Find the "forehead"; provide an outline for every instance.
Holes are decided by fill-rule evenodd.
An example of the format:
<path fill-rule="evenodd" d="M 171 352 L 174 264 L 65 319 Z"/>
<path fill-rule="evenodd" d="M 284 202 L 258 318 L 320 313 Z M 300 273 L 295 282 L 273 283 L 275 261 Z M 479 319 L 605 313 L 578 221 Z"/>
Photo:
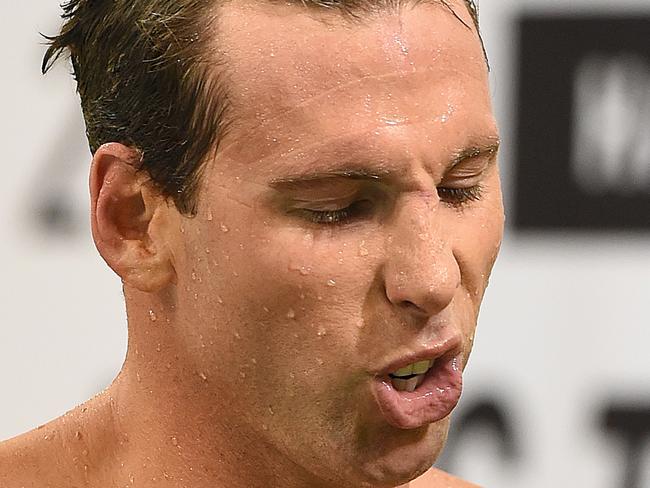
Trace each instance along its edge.
<path fill-rule="evenodd" d="M 235 125 L 250 137 L 256 131 L 275 142 L 290 136 L 305 145 L 315 133 L 320 138 L 336 138 L 343 125 L 347 134 L 362 133 L 379 124 L 417 124 L 423 121 L 439 120 L 454 111 L 460 117 L 464 107 L 472 102 L 474 113 L 491 113 L 487 83 L 487 70 L 481 46 L 470 15 L 462 0 L 448 2 L 454 13 L 441 3 L 423 3 L 393 12 L 388 11 L 375 14 L 360 22 L 347 21 L 340 13 L 309 10 L 300 5 L 235 2 L 225 3 L 220 14 L 218 39 L 222 46 L 219 55 L 225 58 L 230 98 L 235 116 Z"/>

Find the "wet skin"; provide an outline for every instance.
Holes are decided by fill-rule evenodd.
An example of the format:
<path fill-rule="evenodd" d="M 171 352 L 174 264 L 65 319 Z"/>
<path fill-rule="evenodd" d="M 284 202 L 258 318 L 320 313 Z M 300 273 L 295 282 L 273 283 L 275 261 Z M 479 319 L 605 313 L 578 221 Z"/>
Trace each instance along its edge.
<path fill-rule="evenodd" d="M 123 370 L 110 388 L 74 413 L 59 437 L 81 435 L 91 460 L 74 461 L 78 478 L 161 486 L 227 487 L 396 487 L 428 471 L 445 443 L 449 418 L 408 431 L 387 425 L 370 391 L 373 373 L 405 354 L 450 336 L 459 337 L 464 367 L 471 350 L 479 307 L 503 234 L 503 212 L 496 156 L 498 134 L 490 103 L 486 66 L 477 34 L 440 5 L 423 4 L 352 25 L 336 14 L 306 14 L 301 7 L 234 2 L 224 5 L 218 28 L 225 55 L 235 121 L 203 175 L 196 218 L 183 216 L 131 167 L 134 155 L 122 145 L 106 145 L 95 154 L 91 179 L 94 236 L 103 258 L 124 279 L 129 321 L 129 349 Z M 362 170 L 380 176 L 361 179 L 324 173 Z M 474 24 L 461 1 L 450 3 L 468 26 Z M 66 444 L 74 453 L 82 450 L 79 438 Z"/>

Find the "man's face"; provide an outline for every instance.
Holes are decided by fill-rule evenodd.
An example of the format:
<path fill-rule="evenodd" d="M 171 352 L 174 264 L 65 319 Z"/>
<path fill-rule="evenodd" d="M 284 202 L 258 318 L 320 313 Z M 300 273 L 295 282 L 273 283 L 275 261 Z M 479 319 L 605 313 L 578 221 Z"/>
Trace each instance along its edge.
<path fill-rule="evenodd" d="M 443 6 L 423 4 L 398 14 L 382 14 L 357 26 L 344 22 L 337 14 L 307 13 L 300 7 L 232 2 L 223 7 L 219 27 L 220 55 L 226 58 L 234 124 L 204 173 L 197 218 L 185 219 L 173 243 L 177 276 L 177 315 L 190 363 L 216 393 L 209 398 L 236 435 L 254 437 L 267 455 L 290 458 L 297 468 L 342 486 L 370 481 L 402 484 L 430 467 L 444 445 L 448 419 L 401 428 L 388 421 L 375 396 L 375 373 L 408 353 L 441 343 L 455 345 L 463 368 L 471 348 L 479 306 L 501 240 L 504 214 L 494 153 L 462 158 L 497 143 L 497 131 L 490 104 L 486 67 L 478 36 Z M 322 174 L 360 169 L 388 177 L 362 179 Z M 462 1 L 451 4 L 469 26 L 473 23 Z"/>

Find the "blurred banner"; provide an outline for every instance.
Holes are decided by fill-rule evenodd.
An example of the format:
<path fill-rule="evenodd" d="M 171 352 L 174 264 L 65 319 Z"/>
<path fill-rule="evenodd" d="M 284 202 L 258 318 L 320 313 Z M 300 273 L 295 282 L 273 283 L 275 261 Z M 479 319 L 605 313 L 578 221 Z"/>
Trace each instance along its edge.
<path fill-rule="evenodd" d="M 631 229 L 650 230 L 650 17 L 554 16 L 525 17 L 519 23 L 519 84 L 518 88 L 515 225 L 520 229 L 626 230 Z"/>

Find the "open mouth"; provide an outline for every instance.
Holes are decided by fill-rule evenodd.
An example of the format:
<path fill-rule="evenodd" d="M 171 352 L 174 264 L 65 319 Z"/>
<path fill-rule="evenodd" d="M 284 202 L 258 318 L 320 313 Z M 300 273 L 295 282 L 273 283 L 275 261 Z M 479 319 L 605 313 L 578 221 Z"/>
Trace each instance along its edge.
<path fill-rule="evenodd" d="M 373 393 L 377 402 L 379 409 L 389 424 L 402 429 L 410 429 L 441 420 L 451 412 L 458 402 L 462 391 L 462 378 L 461 355 L 456 351 L 449 351 L 448 353 L 435 359 L 431 359 L 410 364 L 388 374 L 377 376 L 373 382 Z"/>
<path fill-rule="evenodd" d="M 431 359 L 412 363 L 388 375 L 392 385 L 395 390 L 412 392 L 424 382 L 426 374 L 435 365 L 435 360 Z"/>

